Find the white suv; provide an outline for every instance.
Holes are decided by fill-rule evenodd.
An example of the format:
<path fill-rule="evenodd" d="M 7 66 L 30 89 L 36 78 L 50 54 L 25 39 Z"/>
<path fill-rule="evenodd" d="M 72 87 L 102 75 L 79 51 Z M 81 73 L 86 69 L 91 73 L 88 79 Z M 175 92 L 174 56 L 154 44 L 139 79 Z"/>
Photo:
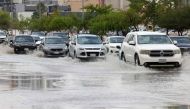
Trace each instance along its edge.
<path fill-rule="evenodd" d="M 69 47 L 69 55 L 73 57 L 74 58 L 81 58 L 96 57 L 100 57 L 104 58 L 106 53 L 106 50 L 99 36 L 90 34 L 77 34 L 79 35 L 75 35 L 72 41 L 70 42 Z"/>
<path fill-rule="evenodd" d="M 138 65 L 142 65 L 146 66 L 153 65 L 173 65 L 177 67 L 181 66 L 182 62 L 182 58 L 181 53 L 179 48 L 174 45 L 174 44 L 168 36 L 162 33 L 152 32 L 130 32 L 132 33 L 128 33 L 126 38 L 124 39 L 120 52 L 120 59 L 122 59 L 126 61 L 133 62 Z"/>

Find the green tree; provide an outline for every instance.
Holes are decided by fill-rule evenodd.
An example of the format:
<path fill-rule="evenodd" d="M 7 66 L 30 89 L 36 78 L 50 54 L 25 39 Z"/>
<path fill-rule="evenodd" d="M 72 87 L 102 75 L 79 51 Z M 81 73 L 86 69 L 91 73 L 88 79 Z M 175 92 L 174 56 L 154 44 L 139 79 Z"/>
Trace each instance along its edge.
<path fill-rule="evenodd" d="M 8 30 L 9 29 L 11 25 L 10 26 L 11 20 L 10 16 L 7 12 L 1 11 L 0 11 L 0 29 Z"/>
<path fill-rule="evenodd" d="M 168 10 L 167 12 L 161 14 L 158 21 L 158 25 L 163 28 L 164 28 L 168 29 L 166 30 L 173 29 L 178 31 L 178 35 L 183 35 L 184 30 L 189 29 L 190 27 L 190 15 L 188 14 L 190 11 L 190 7 L 185 7 L 181 8 Z"/>
<path fill-rule="evenodd" d="M 113 11 L 113 9 L 111 5 L 89 5 L 84 7 L 85 12 L 84 19 L 82 21 L 82 26 L 84 29 L 88 29 L 88 26 L 91 19 L 95 18 L 95 17 L 100 15 L 107 14 Z"/>

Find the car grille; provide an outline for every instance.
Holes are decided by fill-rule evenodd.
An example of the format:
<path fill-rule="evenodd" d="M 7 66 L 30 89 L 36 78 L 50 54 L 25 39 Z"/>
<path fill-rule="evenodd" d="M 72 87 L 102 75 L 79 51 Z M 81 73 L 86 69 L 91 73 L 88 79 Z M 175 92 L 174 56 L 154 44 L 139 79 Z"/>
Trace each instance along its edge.
<path fill-rule="evenodd" d="M 100 48 L 84 48 L 87 50 L 100 50 Z"/>
<path fill-rule="evenodd" d="M 87 52 L 87 56 L 91 56 L 89 55 L 94 54 L 97 56 L 99 56 L 99 52 Z"/>
<path fill-rule="evenodd" d="M 64 49 L 51 49 L 51 51 L 62 51 Z"/>
<path fill-rule="evenodd" d="M 171 50 L 154 50 L 150 51 L 150 54 L 148 54 L 152 57 L 172 57 L 174 54 L 175 53 Z"/>

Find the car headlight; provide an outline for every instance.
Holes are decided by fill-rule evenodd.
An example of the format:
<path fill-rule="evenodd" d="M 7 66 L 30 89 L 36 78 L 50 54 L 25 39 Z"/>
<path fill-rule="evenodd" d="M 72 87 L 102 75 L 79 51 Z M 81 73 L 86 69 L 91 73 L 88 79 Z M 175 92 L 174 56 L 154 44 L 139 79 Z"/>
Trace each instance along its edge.
<path fill-rule="evenodd" d="M 178 49 L 173 51 L 175 55 L 176 54 L 181 54 L 181 51 Z"/>
<path fill-rule="evenodd" d="M 141 49 L 140 54 L 150 54 L 150 51 L 148 50 L 142 50 Z"/>

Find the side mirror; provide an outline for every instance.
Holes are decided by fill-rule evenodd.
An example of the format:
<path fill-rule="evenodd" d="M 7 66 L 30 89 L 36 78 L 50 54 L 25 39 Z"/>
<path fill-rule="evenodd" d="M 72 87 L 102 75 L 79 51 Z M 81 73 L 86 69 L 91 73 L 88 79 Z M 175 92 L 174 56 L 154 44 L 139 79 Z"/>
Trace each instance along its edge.
<path fill-rule="evenodd" d="M 174 45 L 177 45 L 178 42 L 175 40 L 173 41 Z"/>
<path fill-rule="evenodd" d="M 103 45 L 106 45 L 106 42 L 103 42 Z"/>
<path fill-rule="evenodd" d="M 129 41 L 129 45 L 136 45 L 134 41 Z"/>
<path fill-rule="evenodd" d="M 116 48 L 120 50 L 121 48 L 121 46 L 116 46 Z"/>

